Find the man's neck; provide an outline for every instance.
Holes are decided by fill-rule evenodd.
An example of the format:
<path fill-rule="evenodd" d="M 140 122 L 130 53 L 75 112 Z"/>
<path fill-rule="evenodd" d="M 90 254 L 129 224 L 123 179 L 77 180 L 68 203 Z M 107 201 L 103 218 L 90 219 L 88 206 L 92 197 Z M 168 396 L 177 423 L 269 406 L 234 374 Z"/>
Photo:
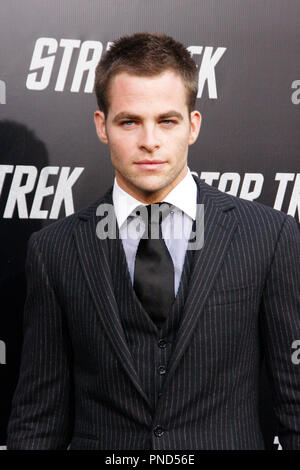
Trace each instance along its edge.
<path fill-rule="evenodd" d="M 138 188 L 134 187 L 131 188 L 129 185 L 124 184 L 123 180 L 119 177 L 118 173 L 115 174 L 116 180 L 119 187 L 124 191 L 139 201 L 144 204 L 154 204 L 162 201 L 180 182 L 184 179 L 188 172 L 188 167 L 186 166 L 180 174 L 171 184 L 164 188 L 158 191 L 153 191 L 139 190 Z"/>

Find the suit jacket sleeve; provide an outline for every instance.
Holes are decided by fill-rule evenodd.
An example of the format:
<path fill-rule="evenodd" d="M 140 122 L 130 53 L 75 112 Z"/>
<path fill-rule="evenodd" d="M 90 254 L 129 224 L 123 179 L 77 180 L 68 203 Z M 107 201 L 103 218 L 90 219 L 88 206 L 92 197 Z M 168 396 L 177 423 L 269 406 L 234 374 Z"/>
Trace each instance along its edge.
<path fill-rule="evenodd" d="M 293 341 L 300 339 L 300 235 L 297 224 L 291 216 L 285 216 L 278 238 L 277 243 L 264 289 L 262 311 L 262 341 L 264 345 L 267 369 L 275 397 L 275 411 L 279 424 L 278 436 L 283 449 L 300 449 L 300 364 L 294 364 L 292 360 L 293 351 L 292 346 Z"/>
<path fill-rule="evenodd" d="M 53 286 L 50 281 L 39 247 L 39 241 L 33 233 L 29 240 L 26 260 L 27 294 L 24 312 L 23 327 L 23 341 L 19 380 L 13 397 L 12 410 L 8 426 L 7 449 L 65 449 L 70 441 L 72 430 L 71 354 L 71 350 L 62 310 L 58 302 Z"/>

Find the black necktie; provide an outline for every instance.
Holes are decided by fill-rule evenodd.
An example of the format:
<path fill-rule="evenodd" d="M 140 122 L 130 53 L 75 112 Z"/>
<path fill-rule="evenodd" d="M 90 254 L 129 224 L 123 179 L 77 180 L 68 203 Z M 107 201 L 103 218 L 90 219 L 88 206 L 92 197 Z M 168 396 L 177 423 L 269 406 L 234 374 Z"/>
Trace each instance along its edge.
<path fill-rule="evenodd" d="M 159 219 L 151 220 L 151 205 L 146 206 L 147 212 L 148 231 L 146 224 L 146 229 L 139 243 L 136 255 L 134 273 L 134 289 L 140 301 L 158 328 L 160 328 L 166 319 L 175 297 L 174 290 L 174 267 L 173 262 L 162 236 L 161 225 L 162 220 L 169 214 L 171 205 L 167 203 L 155 204 L 157 211 L 160 206 Z M 152 238 L 152 236 L 158 236 L 158 238 Z"/>

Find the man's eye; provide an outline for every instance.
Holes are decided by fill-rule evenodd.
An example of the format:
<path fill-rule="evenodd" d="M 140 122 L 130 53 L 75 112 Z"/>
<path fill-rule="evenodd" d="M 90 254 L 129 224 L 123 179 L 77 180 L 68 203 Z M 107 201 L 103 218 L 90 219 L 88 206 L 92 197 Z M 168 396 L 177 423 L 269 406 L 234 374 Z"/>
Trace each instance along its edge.
<path fill-rule="evenodd" d="M 175 121 L 171 120 L 164 120 L 160 122 L 164 123 L 162 124 L 170 125 L 175 124 Z"/>
<path fill-rule="evenodd" d="M 123 121 L 122 123 L 121 121 L 121 125 L 122 125 L 126 127 L 132 127 L 132 125 L 136 122 L 134 121 Z"/>

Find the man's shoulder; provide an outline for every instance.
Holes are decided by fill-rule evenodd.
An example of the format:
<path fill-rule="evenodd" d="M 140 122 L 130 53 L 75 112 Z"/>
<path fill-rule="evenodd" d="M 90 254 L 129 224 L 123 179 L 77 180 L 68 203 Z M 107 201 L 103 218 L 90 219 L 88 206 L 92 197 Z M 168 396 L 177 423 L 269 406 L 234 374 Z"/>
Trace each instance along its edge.
<path fill-rule="evenodd" d="M 105 194 L 98 198 L 93 201 L 84 207 L 78 210 L 72 214 L 53 222 L 37 231 L 33 232 L 30 237 L 30 242 L 42 242 L 50 243 L 54 241 L 58 243 L 71 237 L 74 230 L 78 224 L 82 221 L 86 221 L 95 216 L 98 206 L 105 201 L 107 201 L 109 196 L 111 193 L 111 187 Z"/>
<path fill-rule="evenodd" d="M 198 178 L 199 188 L 204 194 L 203 200 L 204 204 L 207 202 L 214 204 L 219 209 L 233 217 L 241 224 L 245 224 L 253 226 L 253 228 L 257 228 L 268 225 L 279 227 L 283 224 L 286 219 L 293 219 L 293 217 L 288 215 L 282 211 L 273 208 L 260 202 L 243 199 L 222 191 L 217 188 L 206 183 Z"/>

